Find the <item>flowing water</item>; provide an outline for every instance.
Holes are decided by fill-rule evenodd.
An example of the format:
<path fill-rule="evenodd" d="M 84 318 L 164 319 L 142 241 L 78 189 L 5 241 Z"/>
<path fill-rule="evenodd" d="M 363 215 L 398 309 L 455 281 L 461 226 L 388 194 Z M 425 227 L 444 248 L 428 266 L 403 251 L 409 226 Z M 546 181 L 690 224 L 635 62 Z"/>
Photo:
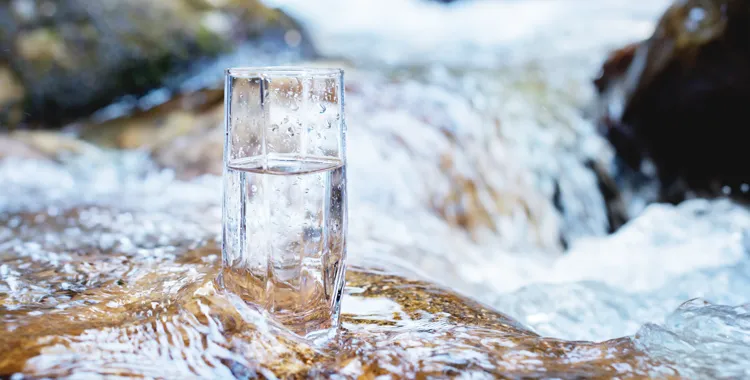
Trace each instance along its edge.
<path fill-rule="evenodd" d="M 138 376 L 176 378 L 352 378 L 390 374 L 395 377 L 462 376 L 480 378 L 557 376 L 561 378 L 674 376 L 677 372 L 668 362 L 648 358 L 627 338 L 600 343 L 570 342 L 541 337 L 493 309 L 420 279 L 425 275 L 393 254 L 381 251 L 390 243 L 374 246 L 356 234 L 342 307 L 342 330 L 329 347 L 317 348 L 293 335 L 264 312 L 216 285 L 221 253 L 215 239 L 220 232 L 220 178 L 209 176 L 186 182 L 174 180 L 170 172 L 155 170 L 141 153 L 83 156 L 64 163 L 11 159 L 0 162 L 0 176 L 7 188 L 0 197 L 4 220 L 0 229 L 0 303 L 3 311 L 0 321 L 0 376 L 21 372 L 30 377 Z M 444 244 L 449 237 L 434 236 L 435 244 Z M 22 173 L 37 172 L 42 178 L 32 179 Z"/>
<path fill-rule="evenodd" d="M 0 229 L 0 376 L 22 371 L 33 376 L 104 374 L 180 377 L 308 377 L 355 378 L 361 374 L 416 376 L 608 378 L 623 377 L 750 378 L 750 351 L 747 290 L 750 286 L 750 210 L 726 200 L 692 200 L 677 206 L 645 203 L 647 193 L 636 193 L 629 207 L 639 215 L 610 236 L 605 202 L 589 163 L 612 164 L 612 154 L 582 110 L 591 98 L 591 81 L 606 49 L 647 36 L 666 2 L 572 1 L 468 1 L 450 8 L 417 1 L 360 2 L 278 0 L 308 24 L 323 53 L 353 59 L 359 69 L 347 70 L 349 213 L 348 261 L 352 264 L 342 304 L 342 333 L 331 347 L 319 349 L 302 342 L 257 309 L 215 286 L 221 230 L 221 179 L 213 174 L 182 181 L 140 152 L 96 152 L 59 162 L 5 159 L 0 164 L 0 211 L 4 220 Z M 450 287 L 485 304 L 478 304 L 434 284 Z M 529 329 L 492 309 L 507 313 Z"/>

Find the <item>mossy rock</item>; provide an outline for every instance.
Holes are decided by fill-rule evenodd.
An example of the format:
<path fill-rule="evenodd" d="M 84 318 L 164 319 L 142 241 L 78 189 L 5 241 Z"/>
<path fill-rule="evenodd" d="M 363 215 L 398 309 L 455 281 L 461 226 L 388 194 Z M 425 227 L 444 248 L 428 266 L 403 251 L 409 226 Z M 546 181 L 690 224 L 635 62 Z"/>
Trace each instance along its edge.
<path fill-rule="evenodd" d="M 79 117 L 86 116 L 125 95 L 142 95 L 154 88 L 174 85 L 179 82 L 178 78 L 195 64 L 248 43 L 270 45 L 280 50 L 298 49 L 304 57 L 313 51 L 306 38 L 296 47 L 289 47 L 284 40 L 285 32 L 301 30 L 296 23 L 278 10 L 267 8 L 255 0 L 214 2 L 190 0 L 106 0 L 93 2 L 85 0 L 62 0 L 50 5 L 44 2 L 15 0 L 0 3 L 0 66 L 4 60 L 23 88 L 23 117 L 7 124 L 38 123 L 54 126 Z"/>

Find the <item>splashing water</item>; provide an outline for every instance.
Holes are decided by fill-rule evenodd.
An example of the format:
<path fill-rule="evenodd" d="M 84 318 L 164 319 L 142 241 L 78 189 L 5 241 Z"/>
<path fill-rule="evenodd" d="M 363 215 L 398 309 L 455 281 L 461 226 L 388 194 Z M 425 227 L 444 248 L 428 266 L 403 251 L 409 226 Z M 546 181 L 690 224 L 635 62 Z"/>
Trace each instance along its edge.
<path fill-rule="evenodd" d="M 412 377 L 461 375 L 485 378 L 551 375 L 562 377 L 627 375 L 637 377 L 676 373 L 670 366 L 642 355 L 627 338 L 603 343 L 572 343 L 540 337 L 499 313 L 425 282 L 410 280 L 389 273 L 412 271 L 393 256 L 373 248 L 360 237 L 353 240 L 353 265 L 343 306 L 343 331 L 333 350 L 319 350 L 296 337 L 255 308 L 215 286 L 220 251 L 213 241 L 220 230 L 219 217 L 212 214 L 219 208 L 219 177 L 206 176 L 187 182 L 172 179 L 169 170 L 155 170 L 140 153 L 130 152 L 79 158 L 83 160 L 97 159 L 97 165 L 79 167 L 78 159 L 66 163 L 8 160 L 0 161 L 0 177 L 8 187 L 3 194 L 3 225 L 0 229 L 0 351 L 0 374 L 19 372 L 38 377 L 125 376 L 168 377 L 327 377 L 333 374 L 355 377 L 367 374 L 391 374 Z M 17 172 L 45 173 L 45 181 L 30 181 Z"/>
<path fill-rule="evenodd" d="M 209 283 L 220 253 L 214 248 L 186 251 L 216 239 L 220 228 L 220 178 L 206 175 L 187 182 L 175 180 L 169 170 L 158 170 L 139 152 L 96 155 L 96 165 L 83 166 L 95 157 L 80 157 L 65 163 L 5 159 L 0 165 L 0 178 L 6 186 L 1 202 L 6 221 L 0 233 L 3 250 L 0 277 L 4 326 L 24 337 L 36 330 L 42 355 L 31 357 L 24 370 L 44 376 L 60 375 L 73 355 L 77 355 L 75 373 L 142 374 L 147 376 L 238 375 L 249 369 L 282 373 L 301 366 L 300 347 L 282 328 L 268 325 L 269 320 L 230 296 L 218 294 Z M 718 303 L 740 304 L 750 276 L 744 232 L 750 223 L 749 211 L 726 201 L 692 201 L 677 207 L 655 205 L 612 237 L 580 238 L 566 256 L 553 257 L 504 252 L 475 242 L 426 208 L 410 217 L 379 207 L 362 192 L 352 204 L 351 256 L 355 265 L 375 259 L 380 265 L 405 267 L 449 284 L 514 315 L 544 335 L 564 338 L 601 340 L 634 333 L 636 346 L 662 361 L 675 364 L 683 375 L 740 376 L 747 370 L 743 348 L 748 330 L 743 307 L 686 305 L 665 320 L 664 316 L 685 300 L 699 295 Z M 403 306 L 381 298 L 359 300 L 357 286 L 370 290 L 373 278 L 349 281 L 346 331 L 363 334 L 361 343 L 369 342 L 374 326 L 358 326 L 356 321 L 391 323 Z M 453 362 L 477 363 L 489 360 L 485 371 L 525 359 L 508 354 L 487 357 L 487 350 L 471 351 L 461 344 L 448 357 L 433 359 L 436 369 Z M 56 338 L 38 329 L 37 318 L 62 318 L 58 327 L 67 333 Z M 419 345 L 427 344 L 416 335 L 431 319 L 419 321 L 395 335 Z M 340 370 L 361 373 L 373 357 L 360 357 Z M 534 368 L 574 368 L 570 362 L 547 358 Z M 643 371 L 641 362 L 618 359 L 629 374 Z M 608 348 L 619 358 L 631 349 L 622 342 Z M 416 352 L 405 353 L 393 370 L 402 371 Z M 650 365 L 650 375 L 670 373 L 668 368 Z M 44 179 L 32 181 L 19 173 L 44 173 Z M 248 362 L 247 352 L 254 353 L 263 366 Z M 226 324 L 238 318 L 248 325 L 243 328 Z M 142 324 L 135 321 L 157 317 L 163 322 Z M 309 346 L 305 355 L 319 355 Z M 395 355 L 383 348 L 377 355 Z M 171 346 L 183 336 L 184 345 Z M 406 229 L 409 222 L 420 227 Z"/>
<path fill-rule="evenodd" d="M 427 64 L 437 62 L 454 67 L 490 68 L 540 59 L 554 59 L 574 55 L 583 56 L 587 55 L 595 61 L 601 60 L 592 51 L 602 54 L 608 49 L 646 37 L 652 32 L 654 20 L 669 4 L 671 0 L 662 0 L 637 3 L 625 0 L 607 0 L 593 4 L 586 0 L 568 0 L 552 2 L 545 0 L 463 0 L 449 7 L 427 0 L 394 0 L 366 1 L 327 0 L 312 2 L 301 0 L 264 0 L 267 5 L 281 8 L 304 23 L 317 47 L 324 55 L 351 59 L 358 63 L 373 63 L 397 65 Z"/>
<path fill-rule="evenodd" d="M 392 31 L 384 31 L 372 8 L 336 5 L 345 24 L 323 17 L 309 29 L 326 54 L 404 65 L 440 61 L 438 65 L 412 72 L 389 68 L 382 73 L 348 70 L 347 105 L 350 146 L 350 259 L 369 269 L 350 275 L 340 361 L 301 343 L 258 311 L 213 287 L 211 280 L 220 254 L 215 244 L 220 232 L 220 178 L 209 175 L 182 182 L 139 152 L 102 152 L 57 163 L 7 159 L 0 163 L 0 216 L 0 305 L 2 312 L 0 347 L 22 347 L 0 360 L 0 368 L 46 376 L 77 374 L 228 377 L 289 375 L 327 376 L 331 370 L 352 378 L 367 371 L 413 375 L 465 374 L 469 376 L 529 375 L 658 377 L 673 374 L 671 366 L 687 377 L 737 378 L 749 376 L 747 306 L 746 290 L 750 285 L 750 263 L 746 238 L 750 217 L 747 208 L 725 201 L 690 201 L 679 206 L 653 205 L 615 234 L 607 237 L 607 214 L 595 178 L 584 162 L 610 163 L 612 153 L 579 111 L 592 95 L 588 81 L 605 47 L 645 37 L 664 3 L 640 4 L 636 13 L 631 2 L 616 1 L 593 7 L 584 0 L 551 5 L 547 2 L 530 0 L 519 2 L 468 2 L 453 13 L 430 3 L 388 2 L 377 7 L 400 17 Z M 449 286 L 510 314 L 542 335 L 566 339 L 604 340 L 629 335 L 634 337 L 596 344 L 544 340 L 492 311 L 434 299 L 410 310 L 403 298 L 418 300 L 440 291 L 425 283 L 402 284 L 366 263 L 400 268 Z M 328 7 L 287 0 L 282 3 L 308 21 Z M 529 23 L 501 21 L 521 14 L 519 9 L 532 10 Z M 429 292 L 403 295 L 383 283 Z M 482 321 L 456 319 L 463 314 L 486 316 Z M 429 347 L 440 347 L 447 355 L 431 356 Z M 561 255 L 560 239 L 569 241 L 571 247 Z M 510 62 L 512 67 L 490 70 L 493 65 Z M 443 25 L 459 24 L 450 36 Z M 559 193 L 561 208 L 551 200 Z M 379 24 L 361 22 L 365 16 Z"/>

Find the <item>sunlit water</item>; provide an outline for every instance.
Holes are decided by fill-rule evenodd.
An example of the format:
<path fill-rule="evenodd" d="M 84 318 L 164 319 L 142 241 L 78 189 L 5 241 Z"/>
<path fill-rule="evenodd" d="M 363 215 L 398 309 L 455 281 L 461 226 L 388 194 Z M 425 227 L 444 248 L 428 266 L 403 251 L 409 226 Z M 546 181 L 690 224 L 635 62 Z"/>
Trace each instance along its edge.
<path fill-rule="evenodd" d="M 305 2 L 283 1 L 304 20 L 309 13 L 313 35 L 326 54 L 356 57 L 366 65 L 446 62 L 410 72 L 391 68 L 347 72 L 347 109 L 349 129 L 350 259 L 355 266 L 373 262 L 406 268 L 476 298 L 520 320 L 540 334 L 565 339 L 603 340 L 633 335 L 634 345 L 654 358 L 674 363 L 683 375 L 694 378 L 750 376 L 748 307 L 750 272 L 747 236 L 750 211 L 729 201 L 690 201 L 678 206 L 652 205 L 613 236 L 608 236 L 604 201 L 586 161 L 611 164 L 611 152 L 581 111 L 591 95 L 589 82 L 606 47 L 646 36 L 662 7 L 656 2 L 637 6 L 619 0 L 597 8 L 572 0 L 567 6 L 540 7 L 544 1 L 470 2 L 452 12 L 436 5 L 408 2 L 340 7 L 336 1 L 314 9 Z M 213 175 L 177 182 L 170 170 L 160 170 L 143 154 L 131 152 L 84 157 L 63 164 L 8 160 L 0 162 L 0 209 L 8 219 L 0 233 L 5 260 L 0 265 L 0 287 L 7 326 L 17 326 L 35 304 L 58 310 L 82 306 L 75 293 L 107 281 L 106 292 L 88 299 L 106 299 L 104 305 L 92 306 L 93 314 L 118 313 L 132 295 L 116 287 L 118 277 L 142 282 L 133 287 L 174 295 L 193 282 L 200 287 L 218 258 L 216 250 L 183 256 L 188 249 L 219 238 L 221 180 Z M 63 339 L 68 351 L 48 342 L 44 354 L 26 364 L 40 374 L 60 373 L 77 354 L 77 372 L 87 365 L 95 373 L 97 363 L 118 363 L 130 370 L 141 364 L 143 374 L 158 374 L 157 363 L 174 362 L 173 374 L 240 375 L 239 370 L 252 367 L 240 352 L 253 353 L 264 360 L 288 360 L 299 366 L 311 357 L 290 356 L 284 333 L 253 333 L 232 341 L 221 334 L 234 329 L 222 318 L 193 321 L 190 316 L 210 309 L 255 329 L 274 329 L 252 309 L 200 290 L 196 291 L 220 304 L 184 306 L 192 312 L 167 314 L 188 320 L 139 325 L 107 334 L 74 329 Z M 489 355 L 489 345 L 509 343 L 490 332 L 491 337 L 453 341 L 452 356 L 433 358 L 424 351 L 431 338 L 421 334 L 428 325 L 444 337 L 462 335 L 461 327 L 441 324 L 438 309 L 432 318 L 394 331 L 379 347 L 374 340 L 357 340 L 369 356 L 339 365 L 342 373 L 358 374 L 370 359 L 389 369 L 408 373 L 415 361 L 438 367 L 454 363 L 490 368 L 521 363 L 532 368 L 574 368 L 599 347 L 578 346 L 547 362 L 522 354 L 521 345 L 503 355 Z M 392 323 L 403 307 L 389 299 L 366 303 L 352 295 L 361 290 L 355 282 L 343 307 L 354 309 L 344 327 L 366 335 L 380 319 Z M 396 29 L 386 31 L 383 23 L 358 23 L 378 8 L 395 16 Z M 337 42 L 358 33 L 385 39 L 375 48 Z M 65 266 L 77 252 L 122 252 L 79 265 Z M 165 348 L 177 325 L 185 343 L 201 349 Z M 152 315 L 170 302 L 158 300 L 139 308 L 135 317 Z M 107 351 L 93 349 L 99 341 L 115 342 L 119 333 L 133 338 Z M 642 371 L 642 358 L 612 365 L 625 373 Z M 498 22 L 519 14 L 518 9 L 532 10 L 533 23 Z M 490 70 L 495 62 L 507 63 L 508 52 L 526 62 Z M 628 346 L 620 340 L 603 349 L 623 356 Z M 435 33 L 405 33 L 430 23 Z M 447 36 L 441 27 L 453 22 L 460 31 Z M 45 269 L 61 267 L 65 281 Z M 441 40 L 477 43 L 437 45 Z M 352 322 L 365 319 L 371 324 L 359 328 Z M 127 266 L 128 259 L 153 266 Z M 455 54 L 455 47 L 476 55 Z M 563 254 L 560 239 L 570 243 Z M 66 228 L 52 227 L 53 218 Z M 29 273 L 17 265 L 32 265 Z M 546 50 L 556 59 L 544 60 Z M 553 203 L 556 193 L 562 210 Z"/>

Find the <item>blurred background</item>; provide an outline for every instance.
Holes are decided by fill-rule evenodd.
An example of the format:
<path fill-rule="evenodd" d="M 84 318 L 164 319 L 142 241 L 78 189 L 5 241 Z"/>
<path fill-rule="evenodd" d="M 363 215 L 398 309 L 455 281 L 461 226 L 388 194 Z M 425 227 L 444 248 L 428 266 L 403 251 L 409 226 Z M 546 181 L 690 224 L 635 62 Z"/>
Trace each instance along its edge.
<path fill-rule="evenodd" d="M 693 367 L 724 368 L 731 375 L 748 374 L 748 315 L 730 306 L 746 303 L 750 274 L 746 237 L 750 216 L 743 204 L 750 189 L 743 128 L 750 94 L 750 4 L 740 0 L 627 1 L 623 0 L 265 0 L 0 0 L 0 211 L 64 209 L 77 204 L 109 204 L 141 210 L 147 222 L 119 231 L 114 224 L 111 238 L 150 243 L 166 236 L 219 234 L 223 136 L 223 68 L 237 66 L 294 65 L 343 67 L 346 71 L 346 118 L 349 136 L 350 258 L 356 265 L 372 257 L 409 266 L 440 283 L 488 303 L 545 335 L 566 339 L 603 340 L 636 333 L 641 347 Z M 679 305 L 698 296 L 709 302 L 684 312 Z M 690 326 L 685 312 L 698 320 Z"/>

